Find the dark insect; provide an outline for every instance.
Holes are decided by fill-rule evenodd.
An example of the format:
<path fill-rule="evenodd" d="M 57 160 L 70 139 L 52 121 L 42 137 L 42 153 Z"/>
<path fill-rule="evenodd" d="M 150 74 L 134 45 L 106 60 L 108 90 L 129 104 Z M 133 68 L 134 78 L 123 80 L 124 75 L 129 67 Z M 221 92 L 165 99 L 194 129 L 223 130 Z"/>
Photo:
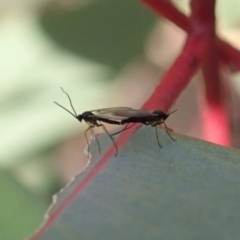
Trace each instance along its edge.
<path fill-rule="evenodd" d="M 99 155 L 101 151 L 100 149 L 100 145 L 96 136 L 93 129 L 95 127 L 102 127 L 104 131 L 105 131 L 112 141 L 116 149 L 116 153 L 115 156 L 117 156 L 118 150 L 118 149 L 115 142 L 114 141 L 113 137 L 109 133 L 106 128 L 101 122 L 100 124 L 101 121 L 112 124 L 119 124 L 118 122 L 105 118 L 99 117 L 92 112 L 94 112 L 101 111 L 99 110 L 95 110 L 83 112 L 82 114 L 77 115 L 77 114 L 73 106 L 70 96 L 61 88 L 62 91 L 66 94 L 68 98 L 73 111 L 73 113 L 61 105 L 56 102 L 53 102 L 68 112 L 73 116 L 79 121 L 82 122 L 83 119 L 88 125 L 87 131 L 86 129 L 85 132 L 85 137 L 89 148 L 89 144 L 87 136 L 87 133 L 89 130 L 96 140 L 98 145 L 99 151 Z M 100 109 L 103 111 L 109 112 L 108 111 L 113 108 L 108 108 L 104 109 Z M 120 109 L 128 109 L 130 108 L 124 107 L 120 107 Z M 88 152 L 89 154 L 89 150 L 88 148 Z"/>
<path fill-rule="evenodd" d="M 89 147 L 89 144 L 87 136 L 87 132 L 90 131 L 95 138 L 97 142 L 99 149 L 100 154 L 100 145 L 96 136 L 93 129 L 95 127 L 102 127 L 103 129 L 108 135 L 112 141 L 116 149 L 116 153 L 115 156 L 117 156 L 118 150 L 117 146 L 114 140 L 113 136 L 117 134 L 130 128 L 137 123 L 141 123 L 141 124 L 154 126 L 156 130 L 156 135 L 159 147 L 161 147 L 158 137 L 157 130 L 156 126 L 160 124 L 164 124 L 168 134 L 171 139 L 174 140 L 169 133 L 168 130 L 172 130 L 166 126 L 165 121 L 171 113 L 175 112 L 176 110 L 168 114 L 167 114 L 160 110 L 156 110 L 150 111 L 138 109 L 133 109 L 129 107 L 118 107 L 99 109 L 87 111 L 80 114 L 78 116 L 72 104 L 71 99 L 67 93 L 61 88 L 63 92 L 67 95 L 71 106 L 74 113 L 71 112 L 67 109 L 59 104 L 55 102 L 54 103 L 67 111 L 79 121 L 84 120 L 89 126 L 85 132 L 85 136 Z M 110 135 L 106 128 L 101 122 L 112 124 L 121 125 L 127 124 L 122 130 Z"/>
<path fill-rule="evenodd" d="M 116 135 L 117 134 L 130 128 L 137 123 L 141 123 L 141 124 L 154 126 L 156 131 L 156 135 L 158 143 L 159 146 L 162 147 L 159 141 L 158 135 L 157 132 L 157 125 L 162 124 L 165 126 L 167 133 L 171 139 L 175 141 L 170 135 L 168 130 L 173 130 L 166 126 L 165 121 L 168 117 L 171 114 L 177 110 L 172 111 L 168 114 L 167 114 L 160 110 L 156 110 L 150 111 L 140 109 L 136 109 L 120 107 L 116 107 L 116 108 L 103 109 L 95 110 L 97 118 L 101 118 L 101 121 L 106 122 L 111 121 L 116 122 L 113 124 L 117 124 L 122 125 L 126 124 L 126 126 L 121 130 L 111 135 L 112 136 Z"/>

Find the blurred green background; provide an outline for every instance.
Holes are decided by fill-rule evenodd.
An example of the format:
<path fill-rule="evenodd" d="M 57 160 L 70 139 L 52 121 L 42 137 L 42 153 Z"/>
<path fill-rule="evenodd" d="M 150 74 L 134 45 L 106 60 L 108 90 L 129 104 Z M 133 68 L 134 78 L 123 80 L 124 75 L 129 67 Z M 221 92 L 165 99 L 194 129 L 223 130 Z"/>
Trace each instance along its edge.
<path fill-rule="evenodd" d="M 80 124 L 69 114 L 54 104 L 53 100 L 70 109 L 69 102 L 60 89 L 60 85 L 68 92 L 78 113 L 88 110 L 114 106 L 127 106 L 139 108 L 148 97 L 158 83 L 159 78 L 167 69 L 179 52 L 184 42 L 185 34 L 179 29 L 166 21 L 160 21 L 146 8 L 134 0 L 95 0 L 69 1 L 59 0 L 13 1 L 1 0 L 0 5 L 0 73 L 1 78 L 0 111 L 0 186 L 1 191 L 0 210 L 0 239 L 24 239 L 35 231 L 43 221 L 43 216 L 52 200 L 52 196 L 86 165 L 87 160 L 83 153 L 86 143 L 84 136 L 85 123 Z M 198 100 L 195 95 L 199 86 L 196 78 L 176 104 L 179 111 L 175 114 L 176 119 L 170 119 L 168 125 L 178 132 L 201 138 L 201 131 L 197 111 Z M 220 32 L 234 43 L 239 45 L 240 3 L 236 0 L 226 1 L 220 0 L 217 7 L 218 25 Z M 239 75 L 233 77 L 234 91 L 237 100 L 239 93 Z M 187 13 L 187 1 L 176 1 L 180 8 Z M 238 133 L 234 146 L 239 146 Z M 234 117 L 236 123 L 239 118 L 237 112 Z"/>

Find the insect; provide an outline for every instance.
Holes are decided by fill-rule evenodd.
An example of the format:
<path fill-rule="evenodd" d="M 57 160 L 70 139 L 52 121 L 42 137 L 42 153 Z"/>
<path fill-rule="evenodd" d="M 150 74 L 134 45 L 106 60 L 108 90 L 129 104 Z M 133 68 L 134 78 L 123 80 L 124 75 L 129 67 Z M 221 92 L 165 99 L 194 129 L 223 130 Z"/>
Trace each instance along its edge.
<path fill-rule="evenodd" d="M 175 139 L 171 137 L 171 136 L 168 131 L 169 130 L 173 131 L 172 130 L 166 126 L 165 121 L 169 116 L 171 114 L 177 110 L 172 111 L 168 114 L 167 114 L 160 110 L 156 110 L 150 111 L 140 109 L 124 108 L 119 108 L 115 107 L 117 108 L 111 108 L 111 111 L 97 110 L 95 111 L 98 113 L 97 116 L 103 118 L 108 118 L 106 119 L 110 121 L 119 122 L 116 124 L 122 125 L 126 124 L 126 126 L 121 130 L 111 135 L 112 136 L 116 135 L 117 134 L 130 128 L 137 123 L 140 123 L 146 125 L 150 125 L 154 127 L 155 127 L 157 140 L 159 146 L 162 147 L 159 141 L 158 135 L 157 132 L 157 125 L 161 124 L 165 124 L 164 125 L 170 138 L 175 141 Z M 105 121 L 104 119 L 101 121 Z"/>
<path fill-rule="evenodd" d="M 56 102 L 53 102 L 68 112 L 73 116 L 81 123 L 83 119 L 88 125 L 88 127 L 85 131 L 85 136 L 89 147 L 89 144 L 87 136 L 87 132 L 90 131 L 95 138 L 97 142 L 100 154 L 100 145 L 96 136 L 93 129 L 95 127 L 102 127 L 107 134 L 110 138 L 116 148 L 116 152 L 115 156 L 117 157 L 118 149 L 113 137 L 115 135 L 130 128 L 137 123 L 141 123 L 141 124 L 154 126 L 156 130 L 156 134 L 157 140 L 159 147 L 162 147 L 159 141 L 158 137 L 157 128 L 156 126 L 160 124 L 164 124 L 168 134 L 171 139 L 174 140 L 169 133 L 168 130 L 172 130 L 166 126 L 165 121 L 169 115 L 176 111 L 175 110 L 167 114 L 160 110 L 149 111 L 145 110 L 137 109 L 133 109 L 129 107 L 118 107 L 99 109 L 87 111 L 81 114 L 77 115 L 72 103 L 71 99 L 67 92 L 65 92 L 62 87 L 61 89 L 67 96 L 69 100 L 73 113 L 61 105 Z M 109 134 L 106 128 L 101 122 L 112 124 L 121 125 L 127 125 L 123 129 L 113 134 Z"/>
<path fill-rule="evenodd" d="M 67 96 L 69 100 L 73 113 L 61 105 L 56 102 L 53 102 L 68 112 L 73 116 L 79 121 L 82 122 L 83 119 L 88 125 L 87 131 L 86 129 L 85 132 L 85 137 L 89 148 L 89 145 L 89 144 L 87 136 L 87 133 L 89 130 L 96 140 L 98 145 L 99 151 L 99 155 L 101 151 L 100 149 L 100 145 L 96 136 L 93 129 L 95 127 L 102 127 L 104 131 L 105 131 L 112 141 L 116 149 L 116 153 L 115 156 L 117 156 L 118 150 L 116 143 L 115 143 L 113 138 L 112 135 L 110 135 L 105 126 L 101 123 L 102 121 L 107 123 L 114 124 L 119 124 L 119 123 L 113 120 L 103 117 L 94 114 L 95 111 L 97 113 L 98 111 L 107 112 L 111 111 L 112 108 L 108 108 L 83 112 L 83 113 L 78 115 L 75 110 L 72 103 L 71 99 L 67 92 L 64 91 L 62 87 L 61 89 Z M 119 107 L 119 109 L 128 109 L 130 108 L 124 107 Z M 89 151 L 89 149 L 88 148 L 88 153 Z"/>

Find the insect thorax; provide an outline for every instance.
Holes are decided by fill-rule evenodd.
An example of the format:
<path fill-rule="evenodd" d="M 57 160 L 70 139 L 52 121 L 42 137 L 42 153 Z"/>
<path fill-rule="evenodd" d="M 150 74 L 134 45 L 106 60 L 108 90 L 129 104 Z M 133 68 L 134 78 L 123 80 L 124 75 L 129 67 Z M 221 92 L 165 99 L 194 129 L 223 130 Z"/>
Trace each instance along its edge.
<path fill-rule="evenodd" d="M 156 114 L 157 114 L 160 120 L 161 118 L 163 121 L 167 119 L 169 115 L 170 114 L 167 114 L 160 110 L 156 110 L 151 113 Z"/>

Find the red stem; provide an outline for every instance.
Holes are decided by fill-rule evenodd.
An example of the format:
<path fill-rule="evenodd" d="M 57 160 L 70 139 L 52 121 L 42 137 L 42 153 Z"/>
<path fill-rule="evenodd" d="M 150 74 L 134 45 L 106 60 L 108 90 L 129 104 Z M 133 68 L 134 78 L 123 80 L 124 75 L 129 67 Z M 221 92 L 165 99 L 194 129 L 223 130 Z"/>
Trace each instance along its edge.
<path fill-rule="evenodd" d="M 215 32 L 215 16 L 214 12 L 215 8 L 215 0 L 191 0 L 192 15 L 189 19 L 178 11 L 170 2 L 165 0 L 161 1 L 155 0 L 141 0 L 145 3 L 155 10 L 154 11 L 167 17 L 173 21 L 179 21 L 178 24 L 183 28 L 188 31 L 188 37 L 182 52 L 170 69 L 168 71 L 148 101 L 144 104 L 143 108 L 148 109 L 161 109 L 166 112 L 167 112 L 172 105 L 177 99 L 181 93 L 185 88 L 193 76 L 202 65 L 205 82 L 206 92 L 206 105 L 203 110 L 203 120 L 204 138 L 227 146 L 230 142 L 227 115 L 223 103 L 221 92 L 222 87 L 219 74 L 218 52 L 219 52 L 218 46 L 223 46 L 227 48 L 227 44 L 217 39 Z M 229 57 L 226 53 L 224 56 L 225 60 Z M 212 134 L 214 130 L 216 134 Z M 217 46 L 216 42 L 220 43 Z"/>
<path fill-rule="evenodd" d="M 174 23 L 179 27 L 187 31 L 189 24 L 189 20 L 187 16 L 186 16 L 181 12 L 168 0 L 139 0 L 142 2 L 146 5 L 158 15 L 167 19 Z"/>
<path fill-rule="evenodd" d="M 240 51 L 235 48 L 227 43 L 220 39 L 217 39 L 217 46 L 218 44 L 220 58 L 223 63 L 228 66 L 229 69 L 233 72 L 240 71 Z"/>
<path fill-rule="evenodd" d="M 200 1 L 200 4 L 193 6 L 193 10 L 189 27 L 189 34 L 182 52 L 170 69 L 168 71 L 148 101 L 144 104 L 143 108 L 148 109 L 161 109 L 167 112 L 172 105 L 174 103 L 190 81 L 193 76 L 197 71 L 200 67 L 206 58 L 207 54 L 210 50 L 210 45 L 209 45 L 212 33 L 212 24 L 208 24 L 211 19 L 212 21 L 212 17 L 205 17 L 205 15 L 210 15 L 209 12 L 213 9 L 209 6 L 208 2 L 202 5 L 203 1 Z M 149 2 L 153 2 L 152 0 Z"/>
<path fill-rule="evenodd" d="M 213 142 L 218 143 L 222 145 L 229 145 L 230 141 L 229 127 L 227 115 L 227 112 L 224 105 L 224 97 L 222 83 L 220 74 L 219 59 L 219 50 L 216 44 L 215 22 L 215 18 L 213 18 L 212 22 L 212 27 L 211 50 L 203 65 L 203 73 L 205 85 L 205 93 L 206 101 L 204 101 L 204 104 L 199 104 L 202 108 L 203 128 L 203 133 L 204 139 Z M 212 16 L 214 17 L 214 11 L 212 11 Z"/>
<path fill-rule="evenodd" d="M 168 0 L 139 0 L 142 2 L 150 8 L 156 13 L 159 15 L 164 17 L 172 22 L 182 29 L 186 31 L 188 31 L 189 25 L 189 18 L 181 12 Z M 240 70 L 240 51 L 230 45 L 222 40 L 218 38 L 217 39 L 217 44 L 219 48 L 219 56 L 224 63 L 232 70 L 237 71 L 235 70 Z"/>

